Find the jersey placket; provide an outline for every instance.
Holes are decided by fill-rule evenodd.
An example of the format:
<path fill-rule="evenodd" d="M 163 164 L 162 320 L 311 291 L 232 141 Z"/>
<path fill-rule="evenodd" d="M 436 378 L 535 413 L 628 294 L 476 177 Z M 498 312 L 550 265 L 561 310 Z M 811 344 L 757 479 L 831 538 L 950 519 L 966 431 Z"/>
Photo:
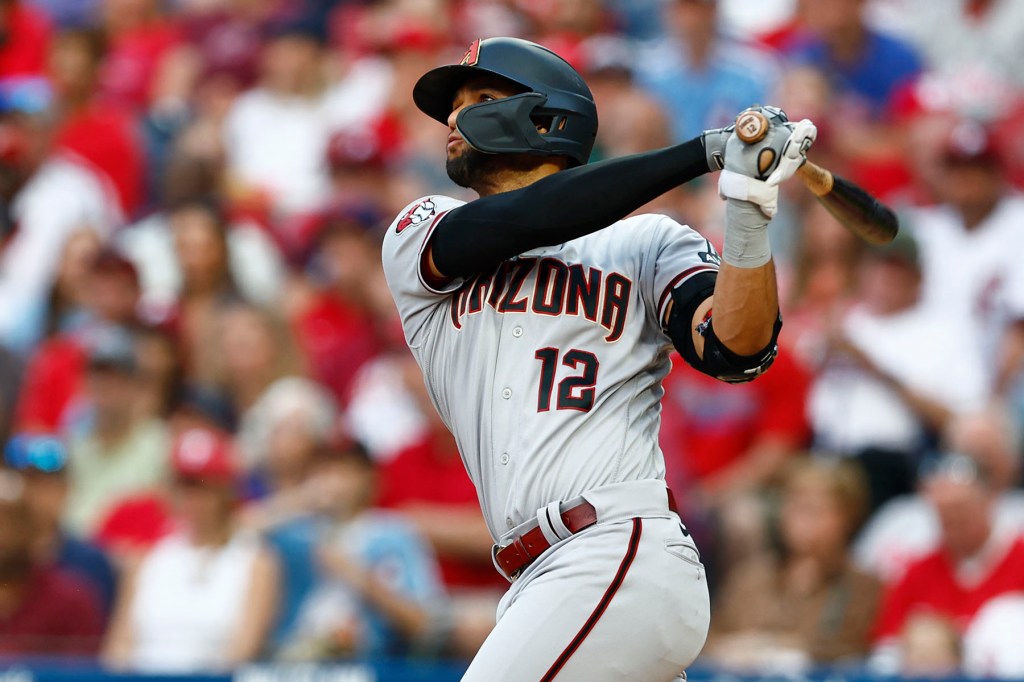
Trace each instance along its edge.
<path fill-rule="evenodd" d="M 528 334 L 526 330 L 527 315 L 516 313 L 496 314 L 498 330 L 497 355 L 491 405 L 492 416 L 493 468 L 501 482 L 498 487 L 509 489 L 515 477 L 520 440 L 519 436 L 524 409 L 528 406 L 530 378 L 529 368 L 524 364 L 528 355 Z M 523 521 L 524 510 L 514 508 L 510 505 L 504 509 L 504 528 L 510 529 Z M 508 498 L 511 503 L 516 499 L 513 494 Z"/>

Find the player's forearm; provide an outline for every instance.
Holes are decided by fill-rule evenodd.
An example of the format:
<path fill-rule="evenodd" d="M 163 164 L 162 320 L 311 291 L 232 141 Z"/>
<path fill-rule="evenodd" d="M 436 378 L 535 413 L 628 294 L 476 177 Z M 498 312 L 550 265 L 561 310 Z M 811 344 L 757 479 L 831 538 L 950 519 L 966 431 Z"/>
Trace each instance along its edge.
<path fill-rule="evenodd" d="M 710 171 L 703 140 L 699 137 L 681 145 L 605 161 L 555 173 L 521 189 L 484 197 L 453 210 L 441 220 L 431 241 L 431 256 L 439 272 L 448 277 L 464 276 L 488 270 L 505 260 L 535 248 L 567 242 L 611 225 L 667 191 Z"/>
<path fill-rule="evenodd" d="M 722 262 L 716 282 L 713 301 L 713 317 L 716 336 L 726 348 L 739 355 L 749 355 L 759 352 L 770 343 L 779 310 L 775 270 L 773 260 L 755 268 L 741 268 Z"/>

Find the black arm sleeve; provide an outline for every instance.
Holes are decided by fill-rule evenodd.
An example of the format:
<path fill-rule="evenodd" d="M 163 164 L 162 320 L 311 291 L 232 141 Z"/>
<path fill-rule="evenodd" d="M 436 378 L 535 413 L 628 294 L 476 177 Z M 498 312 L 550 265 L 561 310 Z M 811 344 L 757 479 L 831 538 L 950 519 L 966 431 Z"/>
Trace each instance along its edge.
<path fill-rule="evenodd" d="M 703 139 L 699 137 L 680 145 L 578 167 L 553 174 L 521 189 L 484 197 L 454 209 L 441 220 L 431 240 L 432 257 L 437 269 L 447 277 L 465 276 L 490 270 L 504 260 L 538 247 L 563 243 L 607 227 L 667 191 L 709 172 Z"/>

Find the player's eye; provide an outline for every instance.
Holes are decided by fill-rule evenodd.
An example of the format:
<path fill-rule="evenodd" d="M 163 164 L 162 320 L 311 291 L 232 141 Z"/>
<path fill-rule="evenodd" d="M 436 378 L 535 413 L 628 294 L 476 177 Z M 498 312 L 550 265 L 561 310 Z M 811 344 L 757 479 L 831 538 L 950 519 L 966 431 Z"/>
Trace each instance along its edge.
<path fill-rule="evenodd" d="M 493 101 L 497 98 L 487 93 L 482 93 L 479 97 L 480 102 L 484 102 Z"/>

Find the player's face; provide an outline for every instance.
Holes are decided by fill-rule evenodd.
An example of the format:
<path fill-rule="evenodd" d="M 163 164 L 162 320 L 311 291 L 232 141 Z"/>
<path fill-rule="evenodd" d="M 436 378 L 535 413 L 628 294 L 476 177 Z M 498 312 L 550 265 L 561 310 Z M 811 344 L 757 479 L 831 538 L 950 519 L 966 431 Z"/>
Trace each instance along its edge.
<path fill-rule="evenodd" d="M 482 77 L 469 80 L 457 90 L 453 98 L 452 111 L 448 118 L 450 132 L 447 142 L 446 171 L 453 182 L 463 187 L 472 188 L 479 185 L 481 177 L 492 169 L 498 161 L 498 156 L 485 154 L 469 146 L 457 130 L 456 123 L 459 112 L 467 106 L 511 96 L 520 92 L 514 86 L 500 79 L 491 77 Z"/>

